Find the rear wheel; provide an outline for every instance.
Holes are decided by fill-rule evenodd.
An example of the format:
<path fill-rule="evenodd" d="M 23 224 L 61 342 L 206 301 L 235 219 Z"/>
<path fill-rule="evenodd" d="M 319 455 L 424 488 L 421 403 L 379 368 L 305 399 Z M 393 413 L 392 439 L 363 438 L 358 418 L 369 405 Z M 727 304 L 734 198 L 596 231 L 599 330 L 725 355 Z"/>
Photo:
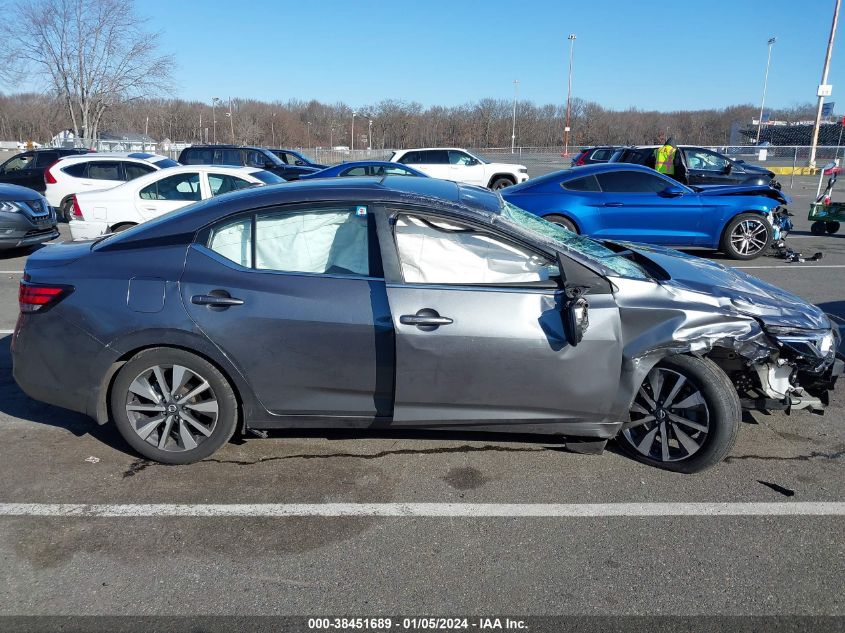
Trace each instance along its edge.
<path fill-rule="evenodd" d="M 182 350 L 170 348 L 152 348 L 138 353 L 121 368 L 112 387 L 110 401 L 112 415 L 122 436 L 138 452 L 149 459 L 168 464 L 187 464 L 206 458 L 228 441 L 235 431 L 237 420 L 237 403 L 232 387 L 218 369 L 203 358 Z"/>
<path fill-rule="evenodd" d="M 813 222 L 810 228 L 811 233 L 815 235 L 824 235 L 826 232 L 826 222 L 817 221 Z"/>
<path fill-rule="evenodd" d="M 574 233 L 578 234 L 579 232 L 577 227 L 572 221 L 567 218 L 563 216 L 552 214 L 553 215 L 548 215 L 543 218 L 548 221 L 558 225 Z"/>
<path fill-rule="evenodd" d="M 515 184 L 511 179 L 504 177 L 499 177 L 494 180 L 490 185 L 490 189 L 495 190 L 500 190 Z"/>
<path fill-rule="evenodd" d="M 118 233 L 126 230 L 137 225 L 134 223 L 122 223 L 116 225 L 111 228 L 111 233 Z"/>
<path fill-rule="evenodd" d="M 748 260 L 756 258 L 765 252 L 771 245 L 773 238 L 773 231 L 771 225 L 763 216 L 753 213 L 742 213 L 728 223 L 721 240 L 721 250 L 731 258 L 739 260 Z"/>
<path fill-rule="evenodd" d="M 699 472 L 720 462 L 728 455 L 736 440 L 741 416 L 741 406 L 735 390 L 725 373 L 712 361 L 689 356 L 679 355 L 664 360 L 650 371 L 638 392 L 630 409 L 630 421 L 625 424 L 617 438 L 620 448 L 636 460 L 668 470 L 685 473 Z"/>
<path fill-rule="evenodd" d="M 840 222 L 826 222 L 825 229 L 828 234 L 834 234 L 838 232 L 840 228 Z"/>
<path fill-rule="evenodd" d="M 59 213 L 59 217 L 65 221 L 69 223 L 71 221 L 73 214 L 73 200 L 74 199 L 70 198 L 63 201 L 60 206 Z"/>

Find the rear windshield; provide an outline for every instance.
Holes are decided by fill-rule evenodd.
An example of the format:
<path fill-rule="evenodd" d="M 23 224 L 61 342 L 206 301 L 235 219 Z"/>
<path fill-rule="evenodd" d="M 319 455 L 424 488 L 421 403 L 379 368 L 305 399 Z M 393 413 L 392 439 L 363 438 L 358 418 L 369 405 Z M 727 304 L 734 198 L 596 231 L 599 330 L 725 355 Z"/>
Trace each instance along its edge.
<path fill-rule="evenodd" d="M 278 184 L 286 182 L 283 178 L 271 172 L 263 170 L 259 170 L 261 171 L 252 172 L 251 175 L 260 180 L 266 184 Z"/>
<path fill-rule="evenodd" d="M 168 158 L 164 158 L 164 159 L 154 162 L 156 166 L 162 169 L 166 168 L 175 167 L 180 165 L 179 163 L 173 160 Z"/>

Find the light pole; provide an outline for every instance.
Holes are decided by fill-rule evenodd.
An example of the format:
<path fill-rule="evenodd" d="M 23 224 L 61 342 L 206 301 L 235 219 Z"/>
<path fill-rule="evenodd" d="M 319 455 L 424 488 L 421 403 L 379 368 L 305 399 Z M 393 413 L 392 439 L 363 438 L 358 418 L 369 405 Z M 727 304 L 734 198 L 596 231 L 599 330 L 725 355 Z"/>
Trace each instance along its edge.
<path fill-rule="evenodd" d="M 275 112 L 272 113 L 271 124 L 272 141 L 274 149 L 276 146 L 275 133 L 275 129 L 274 125 L 276 114 Z"/>
<path fill-rule="evenodd" d="M 517 103 L 518 91 L 519 80 L 513 80 L 514 88 L 513 110 L 512 131 L 512 141 L 511 152 L 513 155 L 515 148 L 515 136 L 516 114 L 516 107 Z"/>
<path fill-rule="evenodd" d="M 568 90 L 566 107 L 565 124 L 564 134 L 565 150 L 564 154 L 568 156 L 568 150 L 570 130 L 571 93 L 572 91 L 572 71 L 574 47 L 574 42 L 576 39 L 576 34 L 572 33 L 568 37 L 570 44 L 570 46 L 568 80 Z"/>
<path fill-rule="evenodd" d="M 756 140 L 757 144 L 760 145 L 760 140 L 762 121 L 764 106 L 767 90 L 767 85 L 773 45 L 776 41 L 775 36 L 768 39 L 768 55 L 764 83 L 763 93 L 761 101 L 760 115 L 758 121 L 758 126 Z"/>
<path fill-rule="evenodd" d="M 310 139 L 310 133 L 312 122 L 308 121 L 307 122 L 307 147 L 310 151 L 310 144 L 311 146 Z"/>
<path fill-rule="evenodd" d="M 215 107 L 216 103 L 220 101 L 220 97 L 212 97 L 212 116 L 213 126 L 212 124 L 213 132 L 213 144 L 217 144 L 216 129 L 216 120 Z"/>
<path fill-rule="evenodd" d="M 823 70 L 821 84 L 818 91 L 818 103 L 816 116 L 813 131 L 810 155 L 808 163 L 810 167 L 815 167 L 815 160 L 822 113 L 824 102 L 824 96 L 822 86 L 826 86 L 828 77 L 829 67 L 837 25 L 840 8 L 841 0 L 836 0 L 831 28 Z"/>
<path fill-rule="evenodd" d="M 372 126 L 373 122 L 370 118 L 368 121 L 368 150 L 372 150 Z"/>
<path fill-rule="evenodd" d="M 355 117 L 357 116 L 357 112 L 353 110 L 352 114 L 351 137 L 351 142 L 350 151 L 354 153 L 354 129 Z"/>
<path fill-rule="evenodd" d="M 235 138 L 233 121 L 232 106 L 232 100 L 229 96 L 229 107 L 228 116 L 230 119 L 231 137 L 233 146 L 235 143 Z"/>

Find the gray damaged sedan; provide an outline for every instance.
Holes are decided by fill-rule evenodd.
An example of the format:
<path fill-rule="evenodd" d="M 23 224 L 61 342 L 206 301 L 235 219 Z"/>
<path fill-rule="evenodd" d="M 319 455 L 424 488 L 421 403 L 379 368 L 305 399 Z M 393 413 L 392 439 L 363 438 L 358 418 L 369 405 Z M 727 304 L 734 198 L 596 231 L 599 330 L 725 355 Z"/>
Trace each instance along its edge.
<path fill-rule="evenodd" d="M 95 242 L 61 244 L 30 256 L 20 290 L 20 316 L 13 338 L 14 378 L 31 397 L 90 415 L 101 424 L 113 421 L 127 442 L 144 457 L 168 463 L 189 463 L 209 456 L 237 432 L 264 435 L 267 429 L 324 427 L 532 432 L 562 436 L 575 451 L 599 452 L 611 438 L 636 460 L 671 470 L 695 473 L 724 459 L 736 441 L 742 409 L 824 409 L 844 362 L 837 354 L 839 334 L 823 311 L 799 298 L 738 271 L 667 249 L 593 240 L 566 231 L 504 201 L 496 192 L 439 180 L 392 176 L 290 183 L 219 196 Z"/>
<path fill-rule="evenodd" d="M 59 234 L 56 217 L 42 195 L 28 188 L 16 185 L 0 184 L 0 249 L 22 248 L 39 244 L 57 238 Z"/>

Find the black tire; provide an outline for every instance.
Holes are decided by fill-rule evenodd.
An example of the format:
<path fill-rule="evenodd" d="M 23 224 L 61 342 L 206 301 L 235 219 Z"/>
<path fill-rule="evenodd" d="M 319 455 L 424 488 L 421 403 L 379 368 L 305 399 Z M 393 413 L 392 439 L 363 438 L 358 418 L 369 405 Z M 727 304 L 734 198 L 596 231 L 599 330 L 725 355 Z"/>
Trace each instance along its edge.
<path fill-rule="evenodd" d="M 824 235 L 826 232 L 826 223 L 821 221 L 816 221 L 811 224 L 810 230 L 813 235 Z"/>
<path fill-rule="evenodd" d="M 732 259 L 741 260 L 751 260 L 767 252 L 773 241 L 773 228 L 763 216 L 755 213 L 742 213 L 730 220 L 723 233 L 720 246 L 720 250 Z M 743 235 L 750 235 L 747 241 L 743 241 Z M 745 252 L 746 245 L 749 250 Z"/>
<path fill-rule="evenodd" d="M 730 452 L 737 438 L 742 412 L 737 392 L 727 376 L 715 363 L 709 360 L 685 355 L 677 355 L 663 360 L 648 374 L 632 406 L 630 422 L 625 424 L 616 439 L 621 450 L 638 461 L 663 469 L 688 474 L 700 472 L 722 461 Z M 647 399 L 642 394 L 650 395 L 654 393 L 652 378 L 654 370 L 666 377 L 658 385 L 658 397 L 653 410 L 648 411 Z M 680 389 L 673 392 L 676 382 L 668 381 L 676 376 L 683 376 Z M 665 453 L 661 434 L 664 429 L 668 438 Z M 688 445 L 698 445 L 691 453 Z M 671 412 L 684 411 L 684 416 Z"/>
<path fill-rule="evenodd" d="M 58 216 L 59 216 L 59 219 L 69 223 L 73 216 L 73 202 L 72 198 L 65 200 L 61 203 Z"/>
<path fill-rule="evenodd" d="M 238 406 L 236 396 L 229 382 L 217 368 L 205 359 L 180 349 L 159 347 L 147 349 L 138 353 L 119 370 L 111 390 L 110 405 L 112 416 L 121 435 L 137 452 L 148 459 L 167 464 L 189 464 L 208 457 L 230 440 L 236 428 L 238 419 Z M 177 367 L 181 376 L 191 375 L 178 390 L 160 389 L 155 367 L 162 371 L 166 387 L 180 381 L 176 376 Z M 145 384 L 151 390 L 140 390 L 150 396 L 138 395 L 138 384 Z M 187 397 L 198 390 L 203 395 L 213 398 L 199 400 L 199 396 Z M 190 446 L 185 434 L 189 436 L 194 446 Z M 139 410 L 130 413 L 128 406 Z M 207 412 L 210 407 L 214 407 L 214 413 Z M 154 412 L 150 407 L 162 407 Z"/>
<path fill-rule="evenodd" d="M 825 231 L 829 234 L 834 234 L 838 232 L 840 228 L 840 222 L 827 222 L 825 225 Z"/>
<path fill-rule="evenodd" d="M 510 178 L 504 177 L 499 177 L 494 179 L 491 183 L 489 188 L 492 190 L 500 190 L 511 186 L 515 184 Z"/>
<path fill-rule="evenodd" d="M 543 217 L 543 219 L 558 225 L 576 234 L 579 234 L 579 231 L 577 227 L 574 222 L 563 216 L 552 214 Z"/>
<path fill-rule="evenodd" d="M 110 232 L 113 233 L 118 233 L 126 230 L 135 226 L 135 223 L 122 223 L 111 227 Z"/>

